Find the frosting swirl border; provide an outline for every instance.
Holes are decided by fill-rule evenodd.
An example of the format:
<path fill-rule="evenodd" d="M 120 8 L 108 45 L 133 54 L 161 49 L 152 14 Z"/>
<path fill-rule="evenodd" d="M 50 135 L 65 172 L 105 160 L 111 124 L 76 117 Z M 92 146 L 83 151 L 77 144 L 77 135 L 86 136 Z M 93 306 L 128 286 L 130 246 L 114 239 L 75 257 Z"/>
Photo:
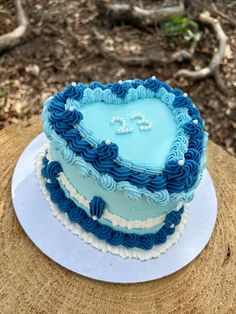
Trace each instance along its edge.
<path fill-rule="evenodd" d="M 92 176 L 96 184 L 101 188 L 108 191 L 113 191 L 118 190 L 123 191 L 126 198 L 130 201 L 138 200 L 142 197 L 146 198 L 149 203 L 156 204 L 160 204 L 164 205 L 173 200 L 186 203 L 190 202 L 193 198 L 194 194 L 194 187 L 190 190 L 186 192 L 174 193 L 170 193 L 165 189 L 156 192 L 152 192 L 144 188 L 138 188 L 127 181 L 116 182 L 112 177 L 107 174 L 102 174 L 97 171 L 91 164 L 87 163 L 80 157 L 75 155 L 75 153 L 67 150 L 67 147 L 63 147 L 62 154 L 65 161 L 79 166 L 79 172 L 80 176 L 85 177 Z M 205 160 L 202 160 L 201 172 L 202 172 L 205 164 Z M 51 150 L 51 147 L 49 144 L 48 150 L 49 154 Z M 57 135 L 58 134 L 54 134 L 56 139 Z M 202 178 L 199 176 L 198 181 Z M 197 181 L 196 186 L 199 183 Z M 52 143 L 55 145 L 55 142 Z"/>

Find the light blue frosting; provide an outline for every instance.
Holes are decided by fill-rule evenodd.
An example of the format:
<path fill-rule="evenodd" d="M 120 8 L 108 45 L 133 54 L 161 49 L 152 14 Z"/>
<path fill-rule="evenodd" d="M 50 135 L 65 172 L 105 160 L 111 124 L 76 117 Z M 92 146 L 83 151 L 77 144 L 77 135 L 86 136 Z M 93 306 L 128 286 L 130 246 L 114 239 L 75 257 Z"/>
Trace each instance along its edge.
<path fill-rule="evenodd" d="M 173 115 L 168 107 L 156 98 L 148 98 L 146 99 L 139 99 L 124 105 L 125 104 L 107 104 L 103 102 L 96 102 L 91 104 L 81 105 L 79 109 L 82 113 L 85 121 L 86 121 L 86 129 L 92 131 L 90 136 L 94 134 L 97 137 L 101 139 L 108 139 L 115 143 L 119 146 L 119 152 L 123 159 L 129 160 L 136 164 L 138 163 L 142 164 L 144 160 L 146 165 L 164 167 L 166 158 L 175 139 L 177 130 Z M 116 123 L 111 126 L 111 121 L 114 116 L 121 116 L 127 121 L 127 127 L 133 127 L 133 132 L 126 134 L 117 134 L 116 130 L 120 125 L 120 123 Z M 140 113 L 145 115 L 145 118 L 152 122 L 153 126 L 152 129 L 145 131 L 140 130 L 139 124 L 137 126 L 138 119 L 131 120 L 131 116 L 136 113 Z M 84 125 L 82 121 L 77 129 L 81 130 Z"/>

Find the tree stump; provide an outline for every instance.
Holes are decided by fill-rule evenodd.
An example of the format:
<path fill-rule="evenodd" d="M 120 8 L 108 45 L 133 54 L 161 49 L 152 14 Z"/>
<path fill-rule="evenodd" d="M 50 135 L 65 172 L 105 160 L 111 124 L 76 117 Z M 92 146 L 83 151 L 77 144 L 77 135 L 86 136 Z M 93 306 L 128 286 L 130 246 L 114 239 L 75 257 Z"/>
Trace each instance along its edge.
<path fill-rule="evenodd" d="M 0 232 L 0 246 L 1 250 L 0 259 L 0 303 L 1 313 L 134 313 L 236 313 L 236 180 L 236 160 L 210 141 L 209 144 L 207 166 L 213 179 L 217 191 L 218 203 L 218 214 L 217 223 L 209 243 L 200 255 L 192 262 L 181 270 L 167 277 L 146 283 L 121 285 L 99 282 L 73 273 L 56 264 L 39 251 L 25 234 L 17 220 L 11 201 L 11 179 L 15 165 L 22 151 L 41 130 L 40 120 L 38 117 L 30 120 L 28 126 L 10 126 L 0 132 L 1 155 L 0 208 L 1 225 Z"/>

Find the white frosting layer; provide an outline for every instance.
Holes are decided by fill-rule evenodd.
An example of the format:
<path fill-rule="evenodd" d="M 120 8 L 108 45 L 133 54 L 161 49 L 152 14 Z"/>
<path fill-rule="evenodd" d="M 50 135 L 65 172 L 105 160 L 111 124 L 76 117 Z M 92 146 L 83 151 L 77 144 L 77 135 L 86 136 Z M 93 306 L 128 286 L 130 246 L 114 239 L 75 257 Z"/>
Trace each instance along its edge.
<path fill-rule="evenodd" d="M 48 148 L 44 146 L 42 150 L 39 152 L 38 159 L 36 165 L 36 176 L 37 174 L 39 184 L 45 198 L 48 202 L 54 216 L 69 230 L 75 235 L 77 235 L 86 242 L 90 244 L 94 247 L 104 252 L 109 252 L 113 254 L 119 255 L 124 258 L 134 258 L 142 260 L 146 260 L 152 258 L 158 257 L 173 245 L 179 238 L 184 231 L 184 227 L 186 223 L 188 214 L 188 205 L 184 205 L 185 207 L 184 213 L 182 214 L 181 223 L 176 227 L 174 235 L 168 236 L 167 241 L 163 244 L 154 246 L 152 250 L 146 251 L 136 248 L 128 249 L 120 245 L 118 246 L 114 246 L 110 245 L 104 241 L 98 239 L 94 235 L 83 230 L 78 224 L 71 222 L 66 213 L 62 213 L 58 208 L 59 207 L 50 200 L 50 195 L 45 186 L 45 179 L 41 176 L 42 163 L 42 159 L 45 153 L 45 149 Z"/>

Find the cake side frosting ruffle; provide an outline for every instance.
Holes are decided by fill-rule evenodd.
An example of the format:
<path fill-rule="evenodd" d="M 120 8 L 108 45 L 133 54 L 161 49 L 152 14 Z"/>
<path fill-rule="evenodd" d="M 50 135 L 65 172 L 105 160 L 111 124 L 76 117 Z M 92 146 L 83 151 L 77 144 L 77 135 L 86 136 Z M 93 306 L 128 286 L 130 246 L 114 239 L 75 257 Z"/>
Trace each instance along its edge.
<path fill-rule="evenodd" d="M 124 258 L 134 258 L 142 260 L 146 260 L 157 257 L 168 250 L 172 245 L 176 243 L 183 232 L 187 220 L 188 212 L 188 208 L 185 204 L 185 209 L 182 215 L 180 224 L 176 226 L 174 234 L 168 236 L 168 239 L 165 243 L 153 246 L 152 250 L 145 250 L 137 248 L 133 248 L 129 249 L 121 245 L 112 245 L 104 241 L 99 239 L 91 233 L 89 233 L 83 229 L 80 225 L 71 221 L 66 213 L 60 210 L 59 208 L 52 200 L 49 192 L 46 188 L 46 181 L 41 172 L 43 164 L 43 159 L 45 155 L 45 148 L 38 154 L 38 159 L 36 163 L 36 174 L 38 178 L 41 189 L 45 198 L 49 204 L 53 215 L 71 232 L 75 235 L 79 236 L 83 240 L 102 252 L 109 252 L 120 256 Z"/>
<path fill-rule="evenodd" d="M 106 208 L 104 208 L 104 210 L 102 214 L 102 218 L 108 221 L 114 226 L 118 226 L 123 228 L 132 229 L 140 228 L 147 229 L 158 225 L 163 223 L 165 219 L 166 214 L 162 214 L 161 216 L 154 218 L 149 218 L 145 220 L 128 220 L 120 216 L 116 215 L 111 212 Z M 65 176 L 63 172 L 59 174 L 58 179 L 59 182 L 64 191 L 68 191 L 68 194 L 70 194 L 72 198 L 80 204 L 85 208 L 89 210 L 90 208 L 89 204 L 89 200 L 87 199 L 75 189 Z"/>
<path fill-rule="evenodd" d="M 178 211 L 173 211 L 167 215 L 166 215 L 163 227 L 159 231 L 154 234 L 148 233 L 149 234 L 139 235 L 134 233 L 130 234 L 126 234 L 112 229 L 107 226 L 101 225 L 95 220 L 87 215 L 82 209 L 75 205 L 71 199 L 67 198 L 61 189 L 57 177 L 61 170 L 60 163 L 52 161 L 50 164 L 47 159 L 41 155 L 37 165 L 37 174 L 40 179 L 41 188 L 47 190 L 50 194 L 51 201 L 57 205 L 61 212 L 67 213 L 69 220 L 77 225 L 77 229 L 79 226 L 87 232 L 91 233 L 99 239 L 106 241 L 108 245 L 117 246 L 123 246 L 127 249 L 137 248 L 138 251 L 149 250 L 156 246 L 161 245 L 166 242 L 168 237 L 175 233 L 176 226 L 179 225 L 184 210 L 183 207 Z M 40 171 L 41 166 L 42 170 Z"/>
<path fill-rule="evenodd" d="M 148 218 L 148 213 L 146 208 L 143 209 L 141 204 L 141 211 L 145 213 L 145 218 L 141 219 L 135 219 L 137 211 L 137 202 L 134 203 L 132 203 L 136 210 L 132 212 L 132 219 L 128 219 L 121 216 L 122 212 L 119 208 L 126 205 L 122 204 L 118 204 L 118 213 L 115 214 L 105 207 L 100 218 L 102 218 L 102 223 L 106 223 L 109 222 L 109 225 L 116 226 L 123 228 L 130 229 L 149 229 L 157 226 L 163 224 L 167 213 L 173 210 L 174 207 L 177 211 L 184 205 L 179 201 L 177 206 L 175 201 L 173 205 L 163 209 L 163 213 L 159 213 L 159 209 L 157 210 L 154 206 L 149 209 L 153 214 L 153 218 Z M 63 169 L 58 175 L 57 179 L 61 187 L 64 191 L 76 204 L 80 205 L 89 213 L 91 199 L 86 198 L 69 180 L 65 174 Z M 49 162 L 55 161 L 54 160 L 51 155 L 51 150 L 50 145 L 46 145 L 45 148 L 47 152 L 46 156 Z M 93 192 L 94 194 L 99 195 L 99 192 Z M 126 206 L 126 211 L 129 204 L 129 201 Z M 83 180 L 81 183 L 82 187 L 84 185 Z M 117 202 L 117 200 L 111 203 Z M 150 207 L 150 204 L 147 206 Z"/>

